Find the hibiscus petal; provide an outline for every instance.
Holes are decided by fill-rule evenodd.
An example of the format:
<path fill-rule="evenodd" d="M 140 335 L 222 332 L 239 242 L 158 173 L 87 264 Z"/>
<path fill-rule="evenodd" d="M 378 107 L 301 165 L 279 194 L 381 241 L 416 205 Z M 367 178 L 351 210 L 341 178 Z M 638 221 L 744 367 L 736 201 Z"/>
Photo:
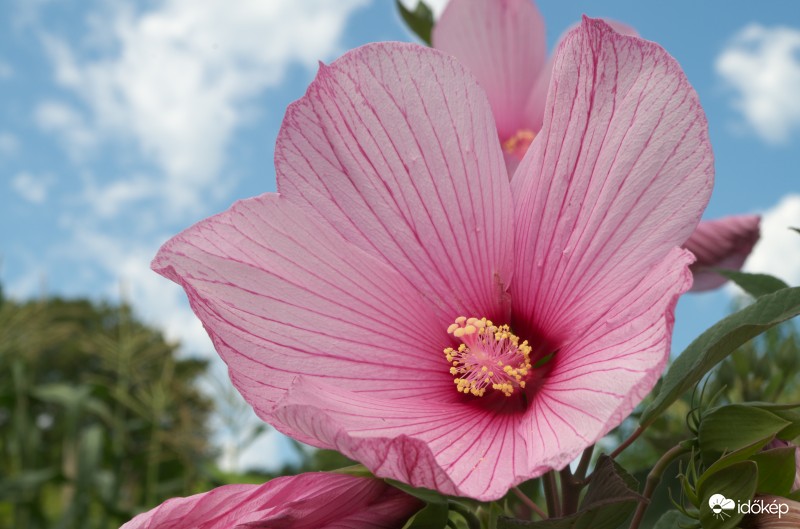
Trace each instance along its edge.
<path fill-rule="evenodd" d="M 262 485 L 226 485 L 207 492 L 183 498 L 174 498 L 126 523 L 121 529 L 222 529 L 250 527 L 283 527 L 289 529 L 329 529 L 351 527 L 370 529 L 400 528 L 411 515 L 421 507 L 421 502 L 379 480 L 333 473 L 315 472 L 273 479 Z"/>
<path fill-rule="evenodd" d="M 669 356 L 675 305 L 680 295 L 690 289 L 692 278 L 687 266 L 693 261 L 693 256 L 685 250 L 674 248 L 662 262 L 654 268 L 610 310 L 579 337 L 564 344 L 551 360 L 550 372 L 544 384 L 537 393 L 527 415 L 527 427 L 521 427 L 521 431 L 529 432 L 528 446 L 536 447 L 533 460 L 542 462 L 554 468 L 561 468 L 623 421 L 655 385 Z"/>
<path fill-rule="evenodd" d="M 382 400 L 365 393 L 354 393 L 344 388 L 301 377 L 276 407 L 275 416 L 300 440 L 316 446 L 335 449 L 361 462 L 377 476 L 391 478 L 419 487 L 434 489 L 449 495 L 467 496 L 486 501 L 499 499 L 507 493 L 508 488 L 524 480 L 526 451 L 521 434 L 517 432 L 521 411 L 504 409 L 504 402 L 495 407 L 480 407 L 466 399 L 459 402 L 444 402 L 438 399 L 420 399 Z"/>
<path fill-rule="evenodd" d="M 568 35 L 557 53 L 543 129 L 521 163 L 512 182 L 517 218 L 515 279 L 512 288 L 513 312 L 557 344 L 576 337 L 601 318 L 672 250 L 683 243 L 696 226 L 713 187 L 713 163 L 706 120 L 695 93 L 675 61 L 655 43 L 617 34 L 603 21 L 587 19 Z"/>
<path fill-rule="evenodd" d="M 504 141 L 521 129 L 529 128 L 524 121 L 522 111 L 545 62 L 546 48 L 544 20 L 532 0 L 452 0 L 445 9 L 433 30 L 432 38 L 433 46 L 453 55 L 476 76 L 480 85 L 486 90 L 495 118 L 500 139 Z"/>
<path fill-rule="evenodd" d="M 707 268 L 720 268 L 736 270 L 740 270 L 760 236 L 760 217 L 756 215 L 740 215 L 727 217 L 715 220 L 701 222 L 688 240 L 684 243 L 684 247 L 694 253 L 697 259 L 692 268 L 695 280 L 691 291 L 703 291 L 717 288 L 726 282 L 725 278 Z"/>
<path fill-rule="evenodd" d="M 305 96 L 289 107 L 276 146 L 277 185 L 280 193 L 314 215 L 321 214 L 344 238 L 397 269 L 438 310 L 452 318 L 464 311 L 497 316 L 505 310 L 503 292 L 511 277 L 513 218 L 509 185 L 491 113 L 485 94 L 461 65 L 443 53 L 409 44 L 388 43 L 368 45 L 348 53 L 328 67 L 323 66 Z"/>
<path fill-rule="evenodd" d="M 234 384 L 262 418 L 272 423 L 270 412 L 275 401 L 279 399 L 297 375 L 323 377 L 357 391 L 370 391 L 386 397 L 417 396 L 420 385 L 426 385 L 428 397 L 439 392 L 450 398 L 454 393 L 442 351 L 449 343 L 444 327 L 449 322 L 438 320 L 426 303 L 396 271 L 345 241 L 327 225 L 317 222 L 304 210 L 273 193 L 236 203 L 230 210 L 195 225 L 166 243 L 153 262 L 153 269 L 185 287 L 193 309 L 200 318 L 229 369 Z"/>
<path fill-rule="evenodd" d="M 524 106 L 522 116 L 524 120 L 525 127 L 537 133 L 541 130 L 543 122 L 547 95 L 552 75 L 554 58 L 552 55 L 543 67 L 531 90 Z M 609 19 L 603 19 L 611 28 L 623 35 L 634 36 L 638 36 L 638 32 L 632 27 L 621 22 Z M 567 35 L 573 30 L 578 27 L 577 24 L 569 28 L 565 33 L 561 35 L 557 42 L 556 49 L 560 48 L 562 43 Z M 509 171 L 509 175 L 513 175 L 513 171 Z"/>

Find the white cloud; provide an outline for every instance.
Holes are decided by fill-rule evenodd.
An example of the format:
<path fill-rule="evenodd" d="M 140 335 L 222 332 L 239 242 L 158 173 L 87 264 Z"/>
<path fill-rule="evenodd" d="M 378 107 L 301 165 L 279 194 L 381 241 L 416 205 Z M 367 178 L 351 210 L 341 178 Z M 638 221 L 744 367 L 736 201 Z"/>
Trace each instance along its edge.
<path fill-rule="evenodd" d="M 13 8 L 10 10 L 12 14 L 14 22 L 17 26 L 23 27 L 32 25 L 38 23 L 41 10 L 48 4 L 55 0 L 15 0 Z"/>
<path fill-rule="evenodd" d="M 106 296 L 113 298 L 123 295 L 145 321 L 162 329 L 169 341 L 181 343 L 184 352 L 205 357 L 215 356 L 212 344 L 201 324 L 190 309 L 185 295 L 180 287 L 158 275 L 150 269 L 150 262 L 158 248 L 158 244 L 140 244 L 106 235 L 92 228 L 73 226 L 74 239 L 68 242 L 67 258 L 95 264 L 105 271 L 109 278 L 104 290 Z"/>
<path fill-rule="evenodd" d="M 106 185 L 99 186 L 93 182 L 88 182 L 84 190 L 83 198 L 99 218 L 104 219 L 116 217 L 123 213 L 129 205 L 151 198 L 157 193 L 157 188 L 152 179 L 142 175 L 137 175 L 123 180 L 119 180 Z"/>
<path fill-rule="evenodd" d="M 8 281 L 3 276 L 3 293 L 13 299 L 17 299 L 21 300 L 33 298 L 37 296 L 45 296 L 47 293 L 47 267 L 42 264 L 40 256 L 28 255 L 17 253 L 13 258 L 22 262 L 24 271 L 20 274 Z"/>
<path fill-rule="evenodd" d="M 771 143 L 781 143 L 788 140 L 791 130 L 800 125 L 800 42 L 800 30 L 787 27 L 767 28 L 757 24 L 750 24 L 735 35 L 716 61 L 716 71 L 736 93 L 733 104 L 743 115 L 747 123 L 761 138 Z"/>
<path fill-rule="evenodd" d="M 54 63 L 58 83 L 82 99 L 89 113 L 85 119 L 96 138 L 102 137 L 134 142 L 143 156 L 164 172 L 158 182 L 173 211 L 198 211 L 204 191 L 211 187 L 225 159 L 225 149 L 233 132 L 249 116 L 248 102 L 265 89 L 279 84 L 291 64 L 300 64 L 312 70 L 320 59 L 327 59 L 341 51 L 339 43 L 348 15 L 369 0 L 313 0 L 301 2 L 294 0 L 251 0 L 232 3 L 225 0 L 169 0 L 148 11 L 139 14 L 121 7 L 106 24 L 110 34 L 101 49 L 113 49 L 113 54 L 92 53 L 90 58 L 82 58 L 77 48 L 51 36 L 44 41 Z M 50 129 L 69 136 L 73 129 L 64 125 L 74 117 L 51 103 L 39 110 L 41 124 L 49 124 Z M 77 123 L 81 141 L 69 140 L 73 146 L 87 139 L 86 128 Z"/>
<path fill-rule="evenodd" d="M 21 197 L 28 202 L 39 205 L 44 203 L 47 198 L 48 191 L 54 182 L 52 175 L 37 175 L 27 172 L 20 172 L 12 178 L 10 184 L 12 189 Z"/>
<path fill-rule="evenodd" d="M 37 105 L 34 114 L 35 120 L 39 127 L 46 131 L 55 133 L 65 142 L 68 151 L 74 159 L 84 158 L 88 150 L 92 148 L 97 142 L 96 133 L 89 128 L 81 114 L 68 105 L 54 101 L 44 101 Z"/>
<path fill-rule="evenodd" d="M 433 13 L 435 18 L 438 18 L 441 14 L 449 1 L 450 0 L 424 0 Z M 401 0 L 402 4 L 410 10 L 414 10 L 418 4 L 418 0 Z"/>
<path fill-rule="evenodd" d="M 1 59 L 0 60 L 0 80 L 4 80 L 13 77 L 14 73 L 13 67 L 9 64 Z"/>
<path fill-rule="evenodd" d="M 747 271 L 757 273 L 767 273 L 782 279 L 791 286 L 800 286 L 800 235 L 788 227 L 800 228 L 800 194 L 792 194 L 784 197 L 777 205 L 763 213 L 761 225 L 761 238 L 755 247 L 744 268 Z"/>
<path fill-rule="evenodd" d="M 17 153 L 19 146 L 19 141 L 16 136 L 10 133 L 6 132 L 0 132 L 0 157 L 8 157 L 12 156 Z"/>

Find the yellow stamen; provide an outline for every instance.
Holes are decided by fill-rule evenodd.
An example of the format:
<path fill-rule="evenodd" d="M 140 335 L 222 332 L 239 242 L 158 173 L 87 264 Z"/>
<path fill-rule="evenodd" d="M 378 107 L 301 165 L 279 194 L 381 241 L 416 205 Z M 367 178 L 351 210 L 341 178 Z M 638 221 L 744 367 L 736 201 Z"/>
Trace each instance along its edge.
<path fill-rule="evenodd" d="M 453 365 L 449 370 L 454 379 L 458 391 L 482 397 L 488 387 L 502 393 L 506 396 L 511 396 L 517 388 L 525 388 L 525 378 L 531 370 L 530 354 L 532 350 L 527 341 L 520 342 L 519 338 L 511 332 L 508 325 L 496 326 L 487 318 L 467 318 L 461 315 L 448 327 L 447 332 L 462 341 L 456 350 L 451 347 L 444 349 L 445 358 Z"/>
<path fill-rule="evenodd" d="M 529 129 L 520 129 L 512 136 L 502 142 L 502 148 L 507 153 L 515 156 L 520 159 L 522 158 L 536 136 L 536 133 Z"/>

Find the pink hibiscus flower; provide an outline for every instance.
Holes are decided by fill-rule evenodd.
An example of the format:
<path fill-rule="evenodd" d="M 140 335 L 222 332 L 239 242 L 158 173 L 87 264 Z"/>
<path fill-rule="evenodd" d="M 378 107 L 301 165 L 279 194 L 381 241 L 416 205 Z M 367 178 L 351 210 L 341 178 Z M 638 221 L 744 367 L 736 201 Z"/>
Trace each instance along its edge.
<path fill-rule="evenodd" d="M 242 527 L 278 527 L 289 529 L 357 528 L 362 529 L 400 529 L 411 516 L 423 506 L 422 502 L 379 480 L 332 473 L 317 472 L 277 478 L 262 485 L 226 485 L 207 492 L 183 498 L 174 498 L 126 523 L 121 529 L 230 529 Z"/>
<path fill-rule="evenodd" d="M 364 46 L 321 68 L 305 95 L 289 107 L 276 145 L 277 192 L 239 202 L 228 211 L 197 224 L 166 243 L 152 263 L 155 270 L 182 285 L 229 369 L 233 383 L 261 417 L 289 436 L 319 447 L 333 448 L 365 464 L 374 474 L 451 494 L 490 500 L 502 497 L 511 486 L 563 466 L 621 422 L 654 385 L 668 357 L 676 299 L 691 286 L 691 253 L 679 248 L 697 224 L 713 187 L 713 163 L 705 118 L 696 96 L 676 62 L 655 43 L 619 35 L 602 21 L 587 19 L 567 36 L 557 52 L 543 126 L 510 183 L 487 96 L 463 66 L 445 53 L 409 44 L 387 43 Z"/>
<path fill-rule="evenodd" d="M 694 254 L 697 260 L 691 267 L 694 277 L 693 291 L 704 291 L 714 289 L 723 285 L 728 280 L 711 269 L 716 268 L 736 270 L 741 268 L 760 237 L 760 215 L 739 215 L 701 222 L 683 246 Z"/>
<path fill-rule="evenodd" d="M 553 70 L 553 59 L 547 57 L 544 20 L 533 0 L 450 0 L 432 32 L 432 46 L 454 56 L 472 72 L 486 92 L 494 117 L 510 177 L 543 125 L 547 94 Z M 637 36 L 636 30 L 617 21 L 606 20 L 617 32 L 626 35 Z"/>
<path fill-rule="evenodd" d="M 552 76 L 553 60 L 547 59 L 544 21 L 533 0 L 451 0 L 434 28 L 432 35 L 433 46 L 454 56 L 470 69 L 486 92 L 491 106 L 510 178 L 531 144 L 542 128 L 548 88 Z M 709 270 L 715 268 L 740 269 L 759 237 L 759 215 L 740 215 L 702 223 L 683 245 L 698 258 L 692 269 L 695 277 L 692 291 L 702 291 L 719 288 L 727 279 Z M 621 34 L 637 35 L 633 28 L 615 21 L 606 21 Z"/>

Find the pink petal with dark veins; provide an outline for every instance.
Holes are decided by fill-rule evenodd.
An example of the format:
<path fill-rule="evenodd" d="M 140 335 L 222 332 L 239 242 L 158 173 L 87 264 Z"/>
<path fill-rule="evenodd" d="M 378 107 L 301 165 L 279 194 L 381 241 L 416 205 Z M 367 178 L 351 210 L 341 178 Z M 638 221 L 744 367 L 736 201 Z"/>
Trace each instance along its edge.
<path fill-rule="evenodd" d="M 280 195 L 268 194 L 237 203 L 228 211 L 197 224 L 165 244 L 152 264 L 155 270 L 182 285 L 220 355 L 227 362 L 233 383 L 262 418 L 272 423 L 271 410 L 297 376 L 321 377 L 354 391 L 367 391 L 390 398 L 419 396 L 419 388 L 425 386 L 427 396 L 453 397 L 452 380 L 447 380 L 442 351 L 449 343 L 444 329 L 450 321 L 440 321 L 426 302 L 397 271 L 346 241 L 326 225 Z"/>
<path fill-rule="evenodd" d="M 694 229 L 708 201 L 713 184 L 713 161 L 705 117 L 696 95 L 674 59 L 654 43 L 616 33 L 604 21 L 587 19 L 569 34 L 557 53 L 543 130 L 520 165 L 512 183 L 517 210 L 516 269 L 511 291 L 515 315 L 557 342 L 577 337 L 614 307 L 653 268 L 669 257 L 671 248 L 680 246 Z"/>
<path fill-rule="evenodd" d="M 445 54 L 410 44 L 390 43 L 365 46 L 349 53 L 321 70 L 305 96 L 288 108 L 275 150 L 278 191 L 310 214 L 320 215 L 347 240 L 396 269 L 441 313 L 452 319 L 464 311 L 497 317 L 508 310 L 504 293 L 511 278 L 513 225 L 510 191 L 492 115 L 485 95 L 462 65 Z"/>
<path fill-rule="evenodd" d="M 726 278 L 708 269 L 713 268 L 720 268 L 734 270 L 739 270 L 759 239 L 760 235 L 760 217 L 756 215 L 742 215 L 701 222 L 683 246 L 694 253 L 697 259 L 692 268 L 695 280 L 691 291 L 704 291 L 717 288 L 726 282 Z"/>
<path fill-rule="evenodd" d="M 500 140 L 505 141 L 521 129 L 530 128 L 525 121 L 522 111 L 537 80 L 542 72 L 546 58 L 545 23 L 532 0 L 451 0 L 434 27 L 432 36 L 433 46 L 453 55 L 475 75 L 488 96 L 495 119 Z"/>
<path fill-rule="evenodd" d="M 541 129 L 543 123 L 546 104 L 546 100 L 552 75 L 554 56 L 551 56 L 541 70 L 541 72 L 531 90 L 522 110 L 525 127 L 538 133 Z M 638 32 L 632 27 L 620 22 L 607 19 L 603 19 L 611 28 L 623 35 L 634 36 L 638 36 Z M 577 24 L 571 27 L 559 38 L 555 49 L 559 48 L 564 39 L 571 31 L 577 27 Z"/>
<path fill-rule="evenodd" d="M 262 485 L 226 485 L 207 492 L 183 498 L 174 498 L 126 523 L 121 529 L 231 529 L 251 527 L 279 527 L 283 529 L 400 529 L 411 516 L 423 506 L 420 501 L 379 480 L 332 473 L 314 472 L 274 479 Z"/>

